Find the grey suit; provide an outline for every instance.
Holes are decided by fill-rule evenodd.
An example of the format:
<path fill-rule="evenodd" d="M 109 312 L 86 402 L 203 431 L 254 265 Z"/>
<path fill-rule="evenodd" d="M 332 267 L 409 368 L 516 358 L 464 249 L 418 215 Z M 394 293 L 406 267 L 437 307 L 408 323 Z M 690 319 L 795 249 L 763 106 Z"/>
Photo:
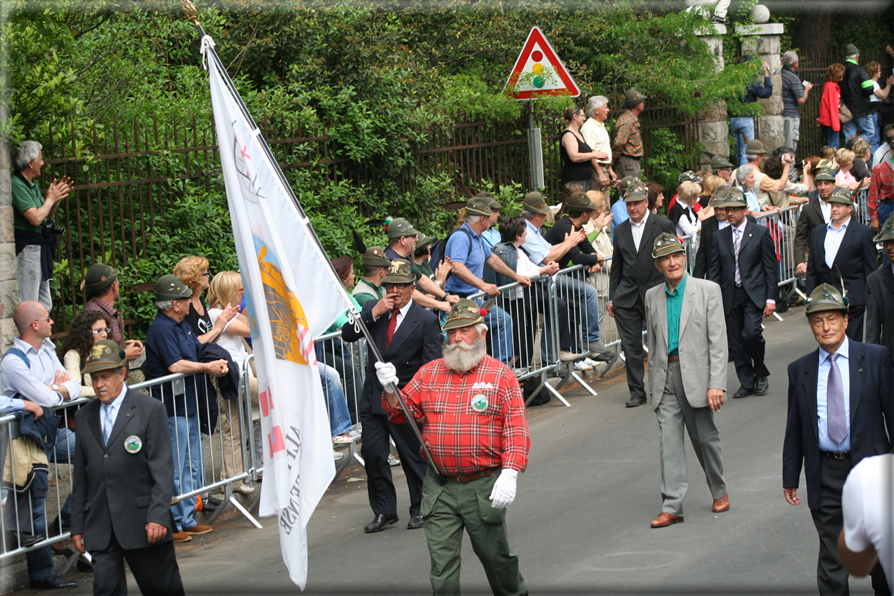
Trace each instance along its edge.
<path fill-rule="evenodd" d="M 708 403 L 707 392 L 710 388 L 726 391 L 728 351 L 725 319 L 720 288 L 716 283 L 686 275 L 680 316 L 678 340 L 678 362 L 668 362 L 668 320 L 666 283 L 647 290 L 645 301 L 650 351 L 649 368 L 649 389 L 652 405 L 658 417 L 662 480 L 663 511 L 678 516 L 682 516 L 682 501 L 688 487 L 688 480 L 683 432 L 685 426 L 700 464 L 704 470 L 713 499 L 720 499 L 728 492 L 723 474 L 720 438 Z"/>
<path fill-rule="evenodd" d="M 101 401 L 95 400 L 79 410 L 75 418 L 78 439 L 73 463 L 71 535 L 84 535 L 84 544 L 94 557 L 94 594 L 120 594 L 127 592 L 122 558 L 126 559 L 143 594 L 184 594 L 172 541 L 173 531 L 170 506 L 174 486 L 172 449 L 165 407 L 161 402 L 127 388 L 107 443 L 103 439 L 100 420 Z M 168 534 L 156 544 L 148 543 L 146 526 L 149 521 L 165 526 Z M 138 450 L 125 448 L 125 441 L 136 436 L 142 444 Z"/>

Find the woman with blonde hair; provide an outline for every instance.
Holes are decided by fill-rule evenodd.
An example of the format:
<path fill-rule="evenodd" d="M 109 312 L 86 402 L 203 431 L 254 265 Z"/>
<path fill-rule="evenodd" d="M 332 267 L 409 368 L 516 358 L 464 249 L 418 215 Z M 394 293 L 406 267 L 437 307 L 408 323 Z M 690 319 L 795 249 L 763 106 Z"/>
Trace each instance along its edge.
<path fill-rule="evenodd" d="M 697 183 L 688 180 L 681 183 L 677 192 L 677 200 L 671 209 L 668 218 L 675 224 L 677 235 L 681 237 L 693 237 L 699 233 L 703 209 L 697 215 L 692 206 L 696 203 L 702 187 Z"/>
<path fill-rule="evenodd" d="M 216 323 L 212 323 L 207 311 L 207 307 L 201 295 L 208 289 L 210 280 L 209 261 L 203 257 L 197 256 L 189 256 L 180 260 L 174 268 L 173 274 L 192 290 L 190 301 L 189 311 L 184 319 L 192 328 L 201 344 L 216 341 L 223 331 L 228 322 L 238 313 L 238 303 L 234 306 L 230 304 L 226 305 Z"/>
<path fill-rule="evenodd" d="M 869 186 L 870 178 L 866 178 L 860 182 L 857 181 L 851 172 L 855 158 L 855 153 L 845 148 L 841 148 L 836 153 L 835 158 L 838 164 L 839 170 L 836 176 L 836 185 L 854 191 L 858 190 L 865 186 Z"/>
<path fill-rule="evenodd" d="M 220 431 L 223 443 L 222 472 L 224 478 L 229 478 L 244 473 L 244 467 L 241 455 L 242 436 L 238 419 L 239 405 L 218 395 Z M 216 325 L 227 306 L 241 303 L 244 288 L 241 276 L 234 271 L 223 271 L 214 276 L 210 283 L 207 314 L 212 326 Z M 250 338 L 250 324 L 245 314 L 237 313 L 225 326 L 215 342 L 228 351 L 233 362 L 238 368 L 241 377 L 245 360 L 248 354 L 243 338 Z M 249 382 L 254 415 L 259 412 L 257 380 L 249 366 Z M 233 491 L 244 494 L 252 494 L 255 489 L 241 480 L 233 484 Z M 255 430 L 254 445 L 260 445 L 260 426 Z"/>
<path fill-rule="evenodd" d="M 703 178 L 702 187 L 702 191 L 699 197 L 699 203 L 702 209 L 711 209 L 710 213 L 705 217 L 709 217 L 713 215 L 713 210 L 709 206 L 710 199 L 713 197 L 719 187 L 727 185 L 724 179 L 716 175 L 710 174 Z"/>

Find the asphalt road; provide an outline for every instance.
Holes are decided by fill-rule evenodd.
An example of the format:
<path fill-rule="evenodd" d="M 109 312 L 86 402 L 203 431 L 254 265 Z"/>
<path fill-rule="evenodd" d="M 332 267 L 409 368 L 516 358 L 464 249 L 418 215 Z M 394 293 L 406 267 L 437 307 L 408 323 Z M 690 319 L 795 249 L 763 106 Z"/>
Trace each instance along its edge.
<path fill-rule="evenodd" d="M 507 513 L 511 544 L 520 556 L 521 570 L 532 594 L 816 594 L 815 570 L 818 541 L 806 501 L 796 509 L 784 502 L 781 486 L 781 453 L 785 422 L 788 362 L 816 348 L 801 307 L 787 312 L 784 322 L 769 321 L 765 333 L 771 377 L 768 395 L 728 401 L 717 416 L 731 505 L 730 512 L 713 514 L 711 495 L 687 439 L 690 487 L 684 505 L 685 523 L 654 530 L 648 524 L 661 511 L 657 423 L 649 407 L 626 409 L 627 392 L 623 372 L 596 384 L 597 398 L 578 388 L 566 394 L 572 406 L 567 409 L 555 400 L 528 413 L 533 443 L 527 471 L 519 477 L 518 497 Z M 361 530 L 372 518 L 362 469 L 338 477 L 309 523 L 309 576 L 306 594 L 430 594 L 428 553 L 423 531 L 406 531 L 408 499 L 402 473 L 396 475 L 401 522 L 385 531 L 368 535 Z M 177 549 L 187 594 L 263 594 L 298 593 L 282 564 L 275 521 L 266 518 L 264 530 L 255 530 L 236 513 L 218 520 L 215 531 Z M 467 540 L 463 552 L 462 586 L 465 594 L 490 594 L 483 571 Z M 91 575 L 73 573 L 81 586 L 68 594 L 90 594 Z M 852 594 L 871 594 L 869 579 L 851 579 Z M 733 365 L 729 365 L 730 393 L 738 387 Z M 130 591 L 139 593 L 131 577 Z"/>

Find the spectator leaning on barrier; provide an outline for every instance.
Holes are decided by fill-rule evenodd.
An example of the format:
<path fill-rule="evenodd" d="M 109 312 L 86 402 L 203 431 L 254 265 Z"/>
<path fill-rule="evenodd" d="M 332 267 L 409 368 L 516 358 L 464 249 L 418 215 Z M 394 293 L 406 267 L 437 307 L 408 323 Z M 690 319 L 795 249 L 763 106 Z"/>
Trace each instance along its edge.
<path fill-rule="evenodd" d="M 372 346 L 369 346 L 367 373 L 358 408 L 362 431 L 361 453 L 367 477 L 369 505 L 375 515 L 374 520 L 365 526 L 364 533 L 380 532 L 398 521 L 396 492 L 388 460 L 390 449 L 389 438 L 393 439 L 406 477 L 410 500 L 408 529 L 423 528 L 421 505 L 426 464 L 420 453 L 419 442 L 409 422 L 395 422 L 388 419 L 382 404 L 383 387 L 373 373 L 376 359 Z M 383 359 L 394 367 L 398 387 L 404 387 L 422 366 L 441 356 L 441 335 L 436 316 L 413 301 L 415 277 L 407 260 L 394 259 L 384 280 L 387 292 L 381 300 L 366 303 L 360 315 Z M 343 340 L 351 342 L 359 340 L 364 335 L 350 323 L 341 328 Z"/>
<path fill-rule="evenodd" d="M 812 179 L 808 174 L 811 168 L 810 162 L 805 160 L 803 166 L 806 184 L 797 183 L 790 180 L 782 178 L 786 170 L 785 165 L 790 163 L 791 153 L 780 157 L 775 156 L 771 157 L 764 162 L 764 172 L 765 178 L 773 182 L 780 182 L 781 188 L 775 192 L 769 192 L 763 191 L 757 192 L 758 201 L 763 210 L 771 209 L 780 210 L 788 208 L 791 203 L 798 204 L 804 203 L 808 199 L 791 198 L 791 194 L 803 194 L 813 190 Z"/>
<path fill-rule="evenodd" d="M 841 126 L 839 108 L 841 101 L 840 85 L 845 72 L 845 65 L 836 63 L 829 66 L 826 75 L 827 79 L 823 87 L 818 119 L 817 120 L 824 130 L 827 145 L 836 149 L 839 147 Z"/>
<path fill-rule="evenodd" d="M 753 116 L 730 117 L 730 131 L 736 142 L 735 166 L 730 166 L 731 168 L 746 164 L 746 143 L 755 137 Z M 766 99 L 771 97 L 773 89 L 770 76 L 769 64 L 764 60 L 761 72 L 763 79 L 762 84 L 759 80 L 749 84 L 741 100 L 742 104 L 754 104 L 760 99 Z M 753 58 L 748 55 L 744 55 L 738 60 L 739 64 L 751 62 Z M 730 176 L 726 176 L 727 183 Z"/>
<path fill-rule="evenodd" d="M 485 569 L 489 584 L 495 594 L 515 595 L 528 594 L 527 586 L 519 570 L 517 554 L 509 547 L 505 516 L 505 509 L 515 501 L 518 474 L 527 467 L 530 438 L 520 386 L 509 368 L 487 355 L 485 347 L 486 326 L 479 304 L 463 299 L 453 307 L 444 326 L 447 336 L 442 357 L 423 366 L 403 389 L 405 403 L 413 419 L 424 419 L 423 438 L 441 475 L 441 481 L 430 468 L 423 484 L 422 511 L 431 560 L 430 578 L 434 595 L 460 594 L 460 557 L 463 529 L 468 532 L 475 552 Z M 407 421 L 395 395 L 386 389 L 381 396 L 382 406 L 392 423 Z M 381 386 L 389 388 L 401 382 L 393 363 L 376 363 L 376 376 Z"/>
<path fill-rule="evenodd" d="M 783 118 L 785 145 L 792 148 L 796 153 L 799 136 L 800 125 L 799 110 L 800 105 L 806 102 L 813 85 L 805 80 L 803 84 L 796 72 L 799 65 L 799 58 L 796 52 L 788 51 L 783 54 L 783 67 L 781 73 L 782 84 Z"/>
<path fill-rule="evenodd" d="M 792 163 L 788 160 L 783 161 L 783 171 L 779 179 L 772 179 L 766 176 L 761 170 L 761 165 L 766 154 L 763 144 L 760 140 L 756 139 L 748 142 L 746 149 L 747 166 L 742 166 L 735 171 L 736 181 L 745 194 L 749 204 L 749 209 L 757 213 L 763 210 L 770 210 L 762 208 L 757 193 L 777 193 L 784 190 L 790 182 L 788 178 Z M 754 177 L 752 181 L 741 169 L 751 166 Z M 744 189 L 747 184 L 748 190 Z"/>
<path fill-rule="evenodd" d="M 172 541 L 173 531 L 169 509 L 174 483 L 174 469 L 165 409 L 157 400 L 128 388 L 126 358 L 117 343 L 102 339 L 91 351 L 83 370 L 85 376 L 91 375 L 96 400 L 80 410 L 75 418 L 80 440 L 75 454 L 72 493 L 72 539 L 77 550 L 84 554 L 88 546 L 92 557 L 95 594 L 126 594 L 125 560 L 143 594 L 185 594 Z"/>
<path fill-rule="evenodd" d="M 894 146 L 894 124 L 889 124 L 884 127 L 882 142 L 872 156 L 872 166 L 873 170 L 878 165 L 887 161 L 891 161 L 892 157 L 892 146 Z"/>
<path fill-rule="evenodd" d="M 53 276 L 53 265 L 57 244 L 56 237 L 60 230 L 53 220 L 59 203 L 67 197 L 73 186 L 67 176 L 59 180 L 54 179 L 47 190 L 45 197 L 41 197 L 38 180 L 44 163 L 41 144 L 35 141 L 23 141 L 13 160 L 14 172 L 11 178 L 11 187 L 19 295 L 20 302 L 39 301 L 49 312 L 52 308 L 52 298 L 49 283 Z"/>
<path fill-rule="evenodd" d="M 719 432 L 714 422 L 714 415 L 722 406 L 727 385 L 728 348 L 720 287 L 715 283 L 687 275 L 685 249 L 676 234 L 664 233 L 654 240 L 652 256 L 665 281 L 646 292 L 645 305 L 650 349 L 649 370 L 650 403 L 657 415 L 660 445 L 662 512 L 650 523 L 653 529 L 684 522 L 682 504 L 688 485 L 688 480 L 683 430 L 685 425 L 713 496 L 712 510 L 716 513 L 728 511 L 730 507 L 723 467 Z"/>
<path fill-rule="evenodd" d="M 887 158 L 881 162 L 874 165 L 871 177 L 867 208 L 873 230 L 878 231 L 880 226 L 880 222 L 884 222 L 894 211 L 894 160 Z M 894 148 L 894 125 L 890 125 L 890 128 L 886 128 L 885 134 L 889 141 L 888 145 Z"/>
<path fill-rule="evenodd" d="M 419 232 L 404 218 L 395 218 L 387 226 L 386 233 L 389 239 L 389 246 L 385 250 L 385 256 L 390 260 L 397 258 L 411 260 L 414 253 L 419 236 Z M 451 305 L 458 301 L 459 297 L 448 293 L 444 288 L 439 287 L 433 279 L 419 277 L 417 281 L 418 287 L 413 296 L 414 301 L 423 307 L 448 312 Z"/>
<path fill-rule="evenodd" d="M 84 310 L 74 318 L 59 352 L 62 356 L 64 366 L 71 378 L 79 381 L 80 396 L 94 398 L 95 395 L 89 375 L 81 372 L 88 357 L 96 343 L 107 338 L 110 328 L 110 320 L 104 312 Z"/>
<path fill-rule="evenodd" d="M 437 270 L 434 270 L 431 262 L 432 256 L 432 245 L 434 238 L 428 235 L 422 234 L 417 243 L 416 248 L 413 254 L 412 264 L 412 268 L 417 280 L 417 281 L 423 277 L 434 281 L 438 288 L 443 288 L 447 278 L 452 270 L 452 262 L 449 257 L 441 261 L 437 266 Z M 417 290 L 424 293 L 424 291 L 420 290 L 417 282 Z"/>
<path fill-rule="evenodd" d="M 855 158 L 855 153 L 851 150 L 844 148 L 840 148 L 836 153 L 836 160 L 839 169 L 836 175 L 836 180 L 837 186 L 848 189 L 855 192 L 870 184 L 870 179 L 864 178 L 862 182 L 857 181 L 851 171 L 853 167 Z"/>
<path fill-rule="evenodd" d="M 3 356 L 0 368 L 2 372 L 3 394 L 30 401 L 47 408 L 55 407 L 80 396 L 79 385 L 65 370 L 55 352 L 55 347 L 50 338 L 53 322 L 45 306 L 35 301 L 25 301 L 15 309 L 13 319 L 20 336 L 13 339 L 13 345 Z M 47 478 L 44 470 L 43 483 L 34 483 L 30 497 L 23 494 L 16 499 L 16 508 L 8 507 L 4 513 L 8 528 L 15 528 L 21 534 L 32 534 L 43 538 L 47 536 L 45 501 L 47 494 Z M 47 546 L 27 553 L 29 581 L 32 589 L 73 588 L 76 582 L 67 582 L 55 574 L 51 549 Z M 43 454 L 47 460 L 67 464 L 73 458 L 76 445 L 75 436 L 68 428 L 56 428 L 55 454 L 52 447 Z M 62 516 L 70 515 L 70 498 L 61 509 Z M 25 410 L 34 411 L 30 406 Z"/>
<path fill-rule="evenodd" d="M 360 307 L 368 301 L 381 299 L 385 294 L 385 289 L 382 283 L 391 261 L 385 256 L 384 249 L 377 246 L 370 246 L 361 259 L 363 275 L 360 281 L 356 284 L 351 293 Z"/>
<path fill-rule="evenodd" d="M 859 50 L 852 44 L 847 44 L 845 52 L 845 71 L 843 79 L 839 84 L 841 91 L 841 101 L 850 111 L 853 117 L 849 122 L 842 124 L 842 130 L 845 140 L 858 133 L 865 139 L 872 139 L 874 128 L 872 114 L 875 110 L 869 99 L 874 89 L 872 78 L 859 64 Z"/>
<path fill-rule="evenodd" d="M 481 238 L 481 233 L 486 229 L 492 213 L 484 197 L 474 197 L 466 203 L 466 218 L 461 227 L 448 238 L 444 254 L 450 257 L 453 264 L 452 275 L 447 279 L 446 288 L 451 294 L 466 297 L 481 290 L 488 296 L 496 296 L 500 293 L 496 285 L 486 283 L 482 280 L 485 262 L 497 273 L 501 274 L 525 287 L 529 287 L 531 283 L 528 277 L 520 275 L 513 271 L 501 260 L 492 254 L 491 250 Z M 493 346 L 497 359 L 508 365 L 512 360 L 512 326 L 510 317 L 502 308 L 494 307 L 486 316 L 486 323 L 493 332 Z"/>
<path fill-rule="evenodd" d="M 587 103 L 587 113 L 589 117 L 580 130 L 582 136 L 593 152 L 599 154 L 604 153 L 606 157 L 602 159 L 596 159 L 592 160 L 593 171 L 590 178 L 589 189 L 607 191 L 612 183 L 618 178 L 612 167 L 612 153 L 610 137 L 605 124 L 609 111 L 608 98 L 604 96 L 592 96 Z"/>
<path fill-rule="evenodd" d="M 867 181 L 863 187 L 868 187 L 871 174 L 871 170 L 869 166 L 871 159 L 870 144 L 864 140 L 860 140 L 854 144 L 853 152 L 855 156 L 851 172 L 857 182 Z"/>
<path fill-rule="evenodd" d="M 146 361 L 143 368 L 147 381 L 178 373 L 193 376 L 150 386 L 150 394 L 163 402 L 167 410 L 169 431 L 174 449 L 174 496 L 196 490 L 202 486 L 202 458 L 204 453 L 199 426 L 199 401 L 207 398 L 203 373 L 219 378 L 228 373 L 226 359 L 203 363 L 197 360 L 200 343 L 189 324 L 184 320 L 189 310 L 192 290 L 175 275 L 167 274 L 157 279 L 155 291 L 157 314 L 147 333 L 146 344 Z M 174 542 L 186 542 L 192 540 L 191 536 L 205 534 L 213 530 L 210 526 L 197 523 L 194 518 L 196 498 L 191 496 L 171 506 L 176 528 Z"/>
<path fill-rule="evenodd" d="M 88 268 L 82 283 L 82 289 L 86 289 L 89 299 L 84 306 L 85 311 L 97 311 L 105 313 L 110 319 L 109 332 L 107 338 L 122 346 L 125 351 L 128 362 L 134 362 L 143 355 L 144 346 L 140 340 L 124 340 L 124 326 L 123 315 L 113 306 L 120 298 L 120 283 L 118 279 L 119 271 L 102 263 L 95 263 Z"/>
<path fill-rule="evenodd" d="M 808 293 L 821 284 L 828 284 L 847 294 L 849 302 L 847 335 L 855 341 L 863 341 L 863 323 L 866 301 L 866 280 L 877 268 L 877 252 L 871 229 L 852 218 L 854 208 L 851 191 L 839 188 L 833 194 L 829 201 L 831 209 L 830 221 L 826 226 L 814 228 L 810 236 L 806 283 Z"/>
<path fill-rule="evenodd" d="M 791 363 L 788 368 L 788 410 L 782 457 L 782 485 L 786 502 L 796 507 L 801 501 L 798 492 L 802 467 L 806 476 L 808 505 L 819 537 L 817 583 L 820 594 L 848 594 L 848 575 L 837 558 L 839 536 L 842 529 L 842 487 L 851 469 L 865 458 L 891 452 L 890 436 L 894 436 L 894 396 L 890 389 L 894 384 L 894 362 L 890 353 L 881 346 L 856 342 L 846 336 L 848 301 L 836 288 L 823 283 L 812 292 L 805 313 L 819 348 Z M 877 590 L 884 586 L 880 568 L 873 584 Z"/>
<path fill-rule="evenodd" d="M 633 87 L 625 92 L 625 111 L 617 118 L 615 136 L 612 146 L 612 154 L 615 160 L 614 169 L 620 177 L 632 176 L 640 178 L 642 169 L 642 159 L 644 155 L 644 150 L 638 117 L 644 110 L 646 97 Z"/>
<path fill-rule="evenodd" d="M 207 305 L 202 295 L 209 287 L 211 277 L 208 260 L 203 257 L 195 256 L 189 256 L 180 260 L 174 268 L 173 273 L 178 278 L 190 289 L 192 293 L 189 299 L 189 310 L 184 320 L 192 329 L 201 344 L 214 342 L 219 338 L 227 324 L 238 314 L 238 305 L 226 305 L 221 314 L 213 324 L 208 313 Z"/>
<path fill-rule="evenodd" d="M 500 233 L 495 227 L 499 219 L 502 206 L 491 193 L 485 192 L 480 192 L 475 196 L 485 198 L 488 206 L 491 210 L 491 215 L 488 219 L 488 227 L 481 235 L 482 240 L 491 248 L 500 241 L 501 237 Z"/>
<path fill-rule="evenodd" d="M 894 356 L 894 264 L 894 230 L 894 213 L 886 221 L 878 235 L 873 238 L 873 242 L 881 242 L 888 262 L 871 274 L 866 281 L 866 331 L 865 342 L 887 346 L 890 352 Z"/>
<path fill-rule="evenodd" d="M 630 398 L 625 407 L 635 407 L 645 404 L 643 348 L 642 333 L 645 320 L 645 294 L 648 289 L 660 283 L 663 279 L 660 272 L 655 268 L 651 253 L 651 248 L 656 238 L 663 233 L 674 233 L 674 223 L 658 215 L 648 213 L 647 194 L 641 182 L 637 181 L 628 188 L 624 198 L 630 217 L 613 231 L 613 252 L 609 295 L 608 314 L 615 319 L 625 356 Z"/>

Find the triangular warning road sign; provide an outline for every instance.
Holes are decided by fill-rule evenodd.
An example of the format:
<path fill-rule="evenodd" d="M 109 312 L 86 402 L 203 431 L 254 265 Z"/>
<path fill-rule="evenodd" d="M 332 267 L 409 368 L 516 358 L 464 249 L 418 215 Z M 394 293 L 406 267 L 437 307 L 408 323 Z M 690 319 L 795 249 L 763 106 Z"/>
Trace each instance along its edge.
<path fill-rule="evenodd" d="M 535 26 L 531 31 L 508 79 L 506 86 L 516 99 L 523 100 L 542 95 L 568 95 L 575 97 L 580 95 L 580 90 L 539 27 Z"/>

